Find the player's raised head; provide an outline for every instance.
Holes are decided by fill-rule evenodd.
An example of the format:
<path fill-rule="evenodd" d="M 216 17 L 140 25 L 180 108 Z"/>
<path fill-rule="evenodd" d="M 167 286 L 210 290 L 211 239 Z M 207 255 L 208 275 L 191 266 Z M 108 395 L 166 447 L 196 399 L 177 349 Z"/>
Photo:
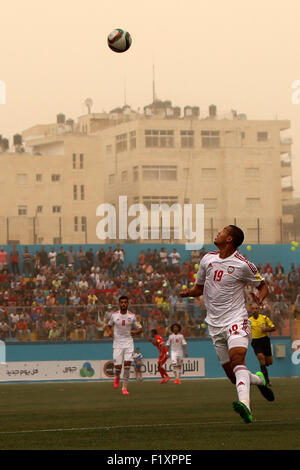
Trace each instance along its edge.
<path fill-rule="evenodd" d="M 244 234 L 242 230 L 238 227 L 234 225 L 229 225 L 225 227 L 224 227 L 217 235 L 214 241 L 215 245 L 219 247 L 227 245 L 232 245 L 236 250 L 243 243 L 244 239 Z"/>
<path fill-rule="evenodd" d="M 156 329 L 151 329 L 151 333 L 150 331 L 152 337 L 154 337 L 158 334 Z"/>
<path fill-rule="evenodd" d="M 175 323 L 171 325 L 171 328 L 170 328 L 172 332 L 176 334 L 180 332 L 181 330 L 181 325 L 179 323 Z"/>

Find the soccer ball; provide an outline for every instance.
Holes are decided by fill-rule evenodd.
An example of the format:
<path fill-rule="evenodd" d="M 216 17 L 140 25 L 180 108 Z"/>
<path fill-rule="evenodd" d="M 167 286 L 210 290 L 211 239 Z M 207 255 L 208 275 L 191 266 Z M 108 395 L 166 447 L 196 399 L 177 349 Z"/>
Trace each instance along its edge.
<path fill-rule="evenodd" d="M 130 34 L 126 31 L 119 28 L 115 29 L 109 34 L 107 39 L 108 45 L 113 52 L 121 53 L 126 51 L 130 48 L 132 41 Z"/>

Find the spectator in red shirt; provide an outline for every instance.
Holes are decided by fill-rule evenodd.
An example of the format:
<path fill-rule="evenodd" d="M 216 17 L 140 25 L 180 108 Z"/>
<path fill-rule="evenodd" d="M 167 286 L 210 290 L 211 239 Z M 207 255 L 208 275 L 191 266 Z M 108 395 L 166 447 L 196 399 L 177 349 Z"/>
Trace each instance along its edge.
<path fill-rule="evenodd" d="M 26 333 L 27 335 L 27 340 L 30 341 L 30 336 L 31 332 L 28 323 L 25 321 L 20 319 L 17 323 L 16 325 L 16 329 L 19 337 L 22 341 L 25 335 Z"/>
<path fill-rule="evenodd" d="M 1 247 L 0 252 L 0 271 L 7 269 L 8 263 L 8 259 L 7 252 L 3 249 L 5 248 Z"/>
<path fill-rule="evenodd" d="M 264 273 L 271 272 L 273 275 L 274 273 L 272 266 L 271 267 L 270 262 L 267 262 L 264 268 Z"/>
<path fill-rule="evenodd" d="M 20 272 L 19 265 L 20 259 L 18 250 L 16 249 L 16 245 L 13 245 L 12 249 L 10 253 L 10 263 L 13 275 L 14 274 L 18 274 L 19 276 Z"/>

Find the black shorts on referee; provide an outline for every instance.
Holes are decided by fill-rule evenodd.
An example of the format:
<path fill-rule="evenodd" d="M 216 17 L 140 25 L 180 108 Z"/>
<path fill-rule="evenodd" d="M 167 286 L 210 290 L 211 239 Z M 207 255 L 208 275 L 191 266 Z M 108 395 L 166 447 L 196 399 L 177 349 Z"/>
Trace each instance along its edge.
<path fill-rule="evenodd" d="M 266 356 L 272 356 L 271 345 L 270 339 L 269 336 L 264 336 L 264 337 L 253 339 L 252 340 L 251 344 L 253 348 L 256 355 L 259 353 L 261 353 L 265 355 Z"/>

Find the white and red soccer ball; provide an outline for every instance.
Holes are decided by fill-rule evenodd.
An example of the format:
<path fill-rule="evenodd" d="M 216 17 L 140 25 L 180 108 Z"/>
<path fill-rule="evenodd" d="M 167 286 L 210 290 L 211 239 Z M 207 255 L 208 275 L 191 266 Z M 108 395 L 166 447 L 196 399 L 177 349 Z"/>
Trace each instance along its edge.
<path fill-rule="evenodd" d="M 109 48 L 115 52 L 120 53 L 122 53 L 126 51 L 130 48 L 132 41 L 132 39 L 130 33 L 122 29 L 118 28 L 111 31 L 111 32 L 108 36 L 107 41 Z"/>

